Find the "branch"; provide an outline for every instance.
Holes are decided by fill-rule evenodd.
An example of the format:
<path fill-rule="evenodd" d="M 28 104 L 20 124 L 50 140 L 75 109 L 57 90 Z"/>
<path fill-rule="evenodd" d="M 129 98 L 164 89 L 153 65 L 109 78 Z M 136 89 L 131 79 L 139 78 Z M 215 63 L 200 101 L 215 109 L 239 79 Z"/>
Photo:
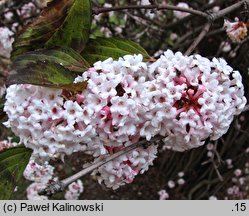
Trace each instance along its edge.
<path fill-rule="evenodd" d="M 39 192 L 39 195 L 43 195 L 50 196 L 58 192 L 60 192 L 64 190 L 66 186 L 73 182 L 89 173 L 107 163 L 114 160 L 114 159 L 135 149 L 142 146 L 146 148 L 147 147 L 151 145 L 155 142 L 159 141 L 163 138 L 160 136 L 156 136 L 149 141 L 145 140 L 143 140 L 134 144 L 132 144 L 128 146 L 114 154 L 102 159 L 101 161 L 97 161 L 91 165 L 77 173 L 67 178 L 60 181 L 55 182 L 51 184 L 46 188 Z"/>
<path fill-rule="evenodd" d="M 249 0 L 244 0 L 240 1 L 224 9 L 212 14 L 210 14 L 212 20 L 214 21 L 222 17 L 223 17 L 228 14 L 239 8 L 243 5 L 245 4 L 243 3 L 249 3 Z"/>
<path fill-rule="evenodd" d="M 156 5 L 134 5 L 120 6 L 105 8 L 93 8 L 93 14 L 97 15 L 101 13 L 105 13 L 113 11 L 118 11 L 130 9 L 138 10 L 145 9 L 150 9 L 163 10 L 167 10 L 180 11 L 192 14 L 208 19 L 208 17 L 209 15 L 204 12 L 197 10 L 189 8 L 178 7 L 176 6 L 166 4 L 158 5 L 154 4 Z"/>
<path fill-rule="evenodd" d="M 194 41 L 185 53 L 185 55 L 190 55 L 193 51 L 203 39 L 207 34 L 208 33 L 211 26 L 214 21 L 220 18 L 225 16 L 226 15 L 239 8 L 245 3 L 249 3 L 249 0 L 242 0 L 224 9 L 219 11 L 219 12 L 209 14 L 208 17 L 208 22 L 204 27 L 202 31 L 199 35 Z"/>
<path fill-rule="evenodd" d="M 185 53 L 185 55 L 190 55 L 193 51 L 198 45 L 206 35 L 208 32 L 212 24 L 212 22 L 207 22 L 209 23 L 206 23 L 203 29 L 199 35 L 194 41 L 192 44 Z"/>

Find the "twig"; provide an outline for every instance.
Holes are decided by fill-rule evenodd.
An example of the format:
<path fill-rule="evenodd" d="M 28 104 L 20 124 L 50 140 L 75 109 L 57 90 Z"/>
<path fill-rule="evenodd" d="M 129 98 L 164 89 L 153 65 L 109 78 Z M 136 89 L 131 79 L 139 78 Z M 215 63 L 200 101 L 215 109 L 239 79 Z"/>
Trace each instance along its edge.
<path fill-rule="evenodd" d="M 199 35 L 194 41 L 185 53 L 185 55 L 190 55 L 193 51 L 198 45 L 206 35 L 208 32 L 212 24 L 212 22 L 207 22 L 209 23 L 206 23 L 203 29 Z"/>
<path fill-rule="evenodd" d="M 160 29 L 155 27 L 152 25 L 147 24 L 146 21 L 145 21 L 139 17 L 133 16 L 131 13 L 127 12 L 126 14 L 134 20 L 138 22 L 139 23 L 140 23 L 148 28 L 149 28 L 155 31 L 163 32 L 164 31 Z"/>
<path fill-rule="evenodd" d="M 194 41 L 185 53 L 185 55 L 190 55 L 193 51 L 203 39 L 207 34 L 213 22 L 218 19 L 225 16 L 227 14 L 228 14 L 242 6 L 245 2 L 249 3 L 249 0 L 242 0 L 224 9 L 219 11 L 219 12 L 209 14 L 208 17 L 208 22 L 204 27 L 202 31 L 199 35 Z"/>
<path fill-rule="evenodd" d="M 218 19 L 225 16 L 226 15 L 239 8 L 245 3 L 249 3 L 249 0 L 242 0 L 218 12 L 212 13 L 204 12 L 190 8 L 184 8 L 171 5 L 167 4 L 160 4 L 162 5 L 156 4 L 154 0 L 153 2 L 155 3 L 148 5 L 135 5 L 119 6 L 107 8 L 96 8 L 98 7 L 93 8 L 93 14 L 97 15 L 101 13 L 105 13 L 113 11 L 129 10 L 133 9 L 134 10 L 148 9 L 161 10 L 167 10 L 180 11 L 199 16 L 204 18 L 208 20 L 208 22 L 204 27 L 202 31 L 186 52 L 185 55 L 190 55 L 193 51 L 207 34 L 213 22 Z"/>
<path fill-rule="evenodd" d="M 212 158 L 212 163 L 216 173 L 218 177 L 221 182 L 224 180 L 218 169 L 218 166 L 216 165 L 214 160 Z"/>
<path fill-rule="evenodd" d="M 213 20 L 214 21 L 222 17 L 223 17 L 228 14 L 239 8 L 243 5 L 244 5 L 245 2 L 249 3 L 249 0 L 243 0 L 241 1 L 240 1 L 226 8 L 215 13 L 211 14 L 211 16 Z"/>
<path fill-rule="evenodd" d="M 180 11 L 196 15 L 207 19 L 209 15 L 204 12 L 197 10 L 189 8 L 178 7 L 176 6 L 165 4 L 161 4 L 163 5 L 134 5 L 120 6 L 105 8 L 93 8 L 93 14 L 97 15 L 101 13 L 105 13 L 113 11 L 118 11 L 130 9 L 140 10 L 143 9 L 148 9 L 165 10 L 169 10 Z"/>
<path fill-rule="evenodd" d="M 155 142 L 161 140 L 162 138 L 161 136 L 157 136 L 153 138 L 148 142 L 147 140 L 143 140 L 134 144 L 128 146 L 114 154 L 101 160 L 94 163 L 86 168 L 75 174 L 67 178 L 60 181 L 55 182 L 51 184 L 46 188 L 38 193 L 41 195 L 43 195 L 50 196 L 58 192 L 60 192 L 64 190 L 66 186 L 73 182 L 89 173 L 107 163 L 126 153 L 127 153 L 137 148 L 145 145 L 145 147 L 147 147 L 151 145 Z"/>
<path fill-rule="evenodd" d="M 207 35 L 207 37 L 210 37 L 218 34 L 225 33 L 226 30 L 223 28 L 218 28 L 220 29 L 216 29 L 212 31 L 210 31 Z"/>
<path fill-rule="evenodd" d="M 178 39 L 177 39 L 176 43 L 177 43 L 176 47 L 178 45 L 179 47 L 179 44 L 187 40 L 189 36 L 190 37 L 192 36 L 193 38 L 193 34 L 199 33 L 203 28 L 205 26 L 200 26 L 198 27 L 194 28 L 196 29 L 192 29 L 187 33 L 183 35 L 183 36 Z"/>

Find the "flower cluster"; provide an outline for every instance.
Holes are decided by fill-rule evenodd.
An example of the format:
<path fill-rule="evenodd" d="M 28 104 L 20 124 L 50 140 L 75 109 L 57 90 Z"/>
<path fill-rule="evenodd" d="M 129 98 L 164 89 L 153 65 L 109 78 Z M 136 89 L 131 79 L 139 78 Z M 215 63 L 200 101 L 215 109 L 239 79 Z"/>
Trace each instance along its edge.
<path fill-rule="evenodd" d="M 243 40 L 247 35 L 247 25 L 243 22 L 242 22 L 237 19 L 236 18 L 235 22 L 230 22 L 227 20 L 224 21 L 224 26 L 226 30 L 226 32 L 229 38 L 234 42 L 239 42 Z"/>
<path fill-rule="evenodd" d="M 229 179 L 227 183 L 227 188 L 223 191 L 219 192 L 212 197 L 216 197 L 216 199 L 225 200 L 235 200 L 239 199 L 240 200 L 244 199 L 245 200 L 249 198 L 249 159 L 248 161 L 249 148 L 248 148 L 243 152 L 245 157 L 246 158 L 241 157 L 242 160 L 240 160 L 241 164 L 238 164 L 238 162 L 237 158 L 233 160 L 229 158 L 225 160 L 225 167 L 227 170 L 231 170 L 230 172 Z"/>
<path fill-rule="evenodd" d="M 26 191 L 27 193 L 27 198 L 30 200 L 47 200 L 48 198 L 47 196 L 38 194 L 41 190 L 45 189 L 50 183 L 58 180 L 54 173 L 55 167 L 51 166 L 47 161 L 43 161 L 40 157 L 40 160 L 36 155 L 32 155 L 30 160 L 23 174 L 24 177 L 28 180 L 33 182 L 28 187 Z M 69 185 L 64 195 L 65 199 L 70 200 L 77 200 L 82 192 L 83 192 L 83 184 L 81 180 L 77 180 L 77 182 L 75 182 Z"/>
<path fill-rule="evenodd" d="M 127 153 L 108 163 L 98 168 L 93 174 L 97 174 L 97 178 L 99 183 L 104 182 L 106 186 L 115 190 L 120 186 L 126 183 L 131 183 L 134 179 L 139 173 L 143 174 L 144 172 L 148 170 L 149 166 L 153 164 L 153 160 L 156 158 L 157 150 L 157 146 L 153 145 L 145 149 L 142 147 L 136 149 L 129 153 Z M 114 152 L 119 150 L 119 147 L 109 148 L 108 149 L 109 154 L 115 153 Z M 100 159 L 97 157 L 96 161 Z"/>
<path fill-rule="evenodd" d="M 224 60 L 215 58 L 211 61 L 198 55 L 190 56 L 183 56 L 180 52 L 174 53 L 168 49 L 155 63 L 144 63 L 142 55 L 127 55 L 115 61 L 110 58 L 102 62 L 96 62 L 93 67 L 75 79 L 75 83 L 83 81 L 88 81 L 87 88 L 83 92 L 74 93 L 64 90 L 57 90 L 29 85 L 12 85 L 7 90 L 6 101 L 4 109 L 9 118 L 5 125 L 11 128 L 25 145 L 33 149 L 35 154 L 45 157 L 53 157 L 84 150 L 96 157 L 95 161 L 112 154 L 142 139 L 150 141 L 153 136 L 160 135 L 166 137 L 164 145 L 178 151 L 184 151 L 204 144 L 204 140 L 209 137 L 214 140 L 222 136 L 228 129 L 233 117 L 241 112 L 245 105 L 246 101 L 239 71 L 234 71 Z M 151 146 L 147 149 L 139 148 L 132 151 L 97 169 L 99 181 L 114 189 L 125 183 L 131 182 L 137 174 L 146 171 L 156 156 L 158 146 Z"/>
<path fill-rule="evenodd" d="M 226 192 L 227 192 L 225 199 L 248 199 L 249 195 L 249 185 L 248 187 L 249 179 L 249 161 L 248 159 L 244 165 L 243 169 L 236 169 L 235 168 L 233 177 L 231 179 L 231 183 L 230 187 L 228 187 Z M 248 147 L 247 154 L 249 153 L 249 149 Z"/>
<path fill-rule="evenodd" d="M 80 194 L 82 193 L 84 189 L 83 184 L 81 180 L 77 180 L 77 182 L 75 182 L 71 183 L 68 187 L 68 189 L 65 193 L 65 199 L 68 200 L 75 200 L 79 199 Z"/>
<path fill-rule="evenodd" d="M 12 148 L 17 146 L 18 144 L 19 143 L 12 142 L 11 138 L 7 138 L 9 139 L 7 140 L 0 141 L 0 152 L 6 149 Z"/>
<path fill-rule="evenodd" d="M 154 80 L 155 91 L 157 92 L 156 97 L 149 99 L 153 103 L 155 107 L 161 105 L 161 108 L 158 107 L 154 112 L 151 122 L 151 126 L 155 127 L 160 130 L 160 134 L 167 137 L 165 140 L 167 146 L 175 150 L 182 151 L 204 144 L 204 140 L 210 137 L 212 141 L 217 139 L 226 133 L 233 119 L 234 115 L 238 115 L 243 109 L 246 103 L 246 99 L 244 96 L 244 90 L 239 72 L 232 69 L 225 60 L 215 58 L 211 61 L 198 55 L 187 57 L 178 52 L 174 54 L 172 51 L 168 50 L 154 63 L 149 68 L 150 73 Z M 160 96 L 159 100 L 154 100 Z"/>
<path fill-rule="evenodd" d="M 84 111 L 77 102 L 69 101 L 64 102 L 62 90 L 47 89 L 42 87 L 27 85 L 12 85 L 7 90 L 6 101 L 4 110 L 8 114 L 9 118 L 5 125 L 11 128 L 13 132 L 20 137 L 20 141 L 28 147 L 33 149 L 33 154 L 38 154 L 43 157 L 53 157 L 60 153 L 70 154 L 74 151 L 84 150 L 84 145 L 79 144 L 82 142 L 88 143 L 95 134 L 91 126 L 85 127 L 84 123 L 78 123 L 79 120 L 83 121 L 84 117 L 83 113 Z"/>
<path fill-rule="evenodd" d="M 17 14 L 19 15 L 21 19 L 26 19 L 34 15 L 34 14 L 38 14 L 39 13 L 39 9 L 37 7 L 33 2 L 29 2 L 29 3 L 24 4 L 21 8 L 17 10 Z"/>
<path fill-rule="evenodd" d="M 26 179 L 30 181 L 39 182 L 43 182 L 47 183 L 52 177 L 54 172 L 54 167 L 48 164 L 48 162 L 45 162 L 41 164 L 38 164 L 35 160 L 35 158 L 31 158 L 31 159 L 28 164 L 23 174 Z"/>
<path fill-rule="evenodd" d="M 48 162 L 38 161 L 36 161 L 37 157 L 33 155 L 30 160 L 23 174 L 24 177 L 28 180 L 34 182 L 26 189 L 27 194 L 27 198 L 30 200 L 46 200 L 49 198 L 46 196 L 40 195 L 37 193 L 41 190 L 46 188 L 47 184 L 57 179 L 53 177 L 54 173 L 54 167 L 48 164 Z"/>

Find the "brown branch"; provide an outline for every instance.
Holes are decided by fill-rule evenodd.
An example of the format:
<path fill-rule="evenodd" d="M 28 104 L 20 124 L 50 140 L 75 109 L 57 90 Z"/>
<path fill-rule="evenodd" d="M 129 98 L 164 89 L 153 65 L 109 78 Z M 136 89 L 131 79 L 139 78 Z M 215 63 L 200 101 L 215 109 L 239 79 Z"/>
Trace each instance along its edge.
<path fill-rule="evenodd" d="M 132 9 L 137 10 L 146 9 L 165 10 L 169 10 L 180 11 L 192 14 L 208 19 L 208 17 L 209 15 L 204 12 L 197 10 L 189 8 L 178 7 L 176 6 L 165 4 L 161 4 L 163 5 L 134 5 L 120 6 L 105 8 L 93 8 L 93 14 L 97 15 L 101 13 L 105 13 L 113 11 L 119 11 Z"/>
<path fill-rule="evenodd" d="M 118 157 L 135 149 L 143 146 L 147 147 L 151 145 L 155 142 L 159 141 L 163 138 L 160 136 L 156 136 L 149 141 L 145 140 L 143 140 L 134 144 L 128 146 L 114 154 L 99 161 L 97 161 L 91 165 L 77 173 L 67 178 L 60 181 L 55 182 L 49 185 L 48 186 L 48 187 L 38 193 L 42 195 L 50 196 L 58 192 L 60 192 L 64 190 L 66 186 L 80 178 L 100 167 L 105 164 L 111 161 L 112 161 Z"/>
<path fill-rule="evenodd" d="M 202 31 L 199 35 L 194 41 L 185 53 L 185 55 L 190 55 L 193 51 L 203 39 L 207 34 L 208 33 L 211 26 L 214 21 L 222 17 L 223 17 L 228 14 L 241 7 L 245 3 L 249 3 L 249 0 L 242 0 L 218 12 L 213 13 L 208 15 L 208 22 L 204 27 Z"/>
<path fill-rule="evenodd" d="M 192 44 L 185 53 L 185 55 L 190 55 L 193 51 L 198 45 L 206 35 L 208 32 L 212 24 L 212 22 L 207 22 L 209 23 L 206 23 L 203 29 L 199 35 L 194 41 Z"/>
<path fill-rule="evenodd" d="M 241 7 L 243 4 L 244 6 L 245 1 L 247 3 L 249 3 L 249 0 L 243 0 L 241 1 L 240 1 L 224 9 L 210 15 L 212 20 L 214 21 L 225 16 L 226 15 Z"/>

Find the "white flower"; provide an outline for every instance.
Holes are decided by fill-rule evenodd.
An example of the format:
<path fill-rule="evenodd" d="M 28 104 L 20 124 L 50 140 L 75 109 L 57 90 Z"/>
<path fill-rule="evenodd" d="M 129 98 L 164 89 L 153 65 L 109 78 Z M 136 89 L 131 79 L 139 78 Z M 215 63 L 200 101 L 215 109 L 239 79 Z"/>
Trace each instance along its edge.
<path fill-rule="evenodd" d="M 175 182 L 173 180 L 169 180 L 168 183 L 168 187 L 172 189 L 173 188 L 175 187 Z"/>
<path fill-rule="evenodd" d="M 189 14 L 186 12 L 179 11 L 175 11 L 173 12 L 176 18 L 181 19 L 187 16 Z M 175 6 L 187 9 L 189 9 L 189 5 L 187 3 L 183 2 L 180 2 Z"/>
<path fill-rule="evenodd" d="M 212 62 L 215 68 L 217 68 L 218 71 L 224 73 L 225 75 L 229 75 L 233 70 L 233 68 L 229 66 L 225 60 L 221 58 L 217 59 L 218 58 L 214 58 L 213 57 Z"/>
<path fill-rule="evenodd" d="M 64 107 L 66 112 L 67 122 L 69 125 L 73 125 L 76 121 L 83 120 L 83 114 L 82 116 L 83 111 L 82 107 L 76 102 L 71 101 L 67 101 L 64 103 Z"/>
<path fill-rule="evenodd" d="M 165 200 L 169 198 L 169 194 L 165 191 L 167 190 L 160 190 L 158 193 L 159 197 L 160 195 L 159 200 Z"/>

